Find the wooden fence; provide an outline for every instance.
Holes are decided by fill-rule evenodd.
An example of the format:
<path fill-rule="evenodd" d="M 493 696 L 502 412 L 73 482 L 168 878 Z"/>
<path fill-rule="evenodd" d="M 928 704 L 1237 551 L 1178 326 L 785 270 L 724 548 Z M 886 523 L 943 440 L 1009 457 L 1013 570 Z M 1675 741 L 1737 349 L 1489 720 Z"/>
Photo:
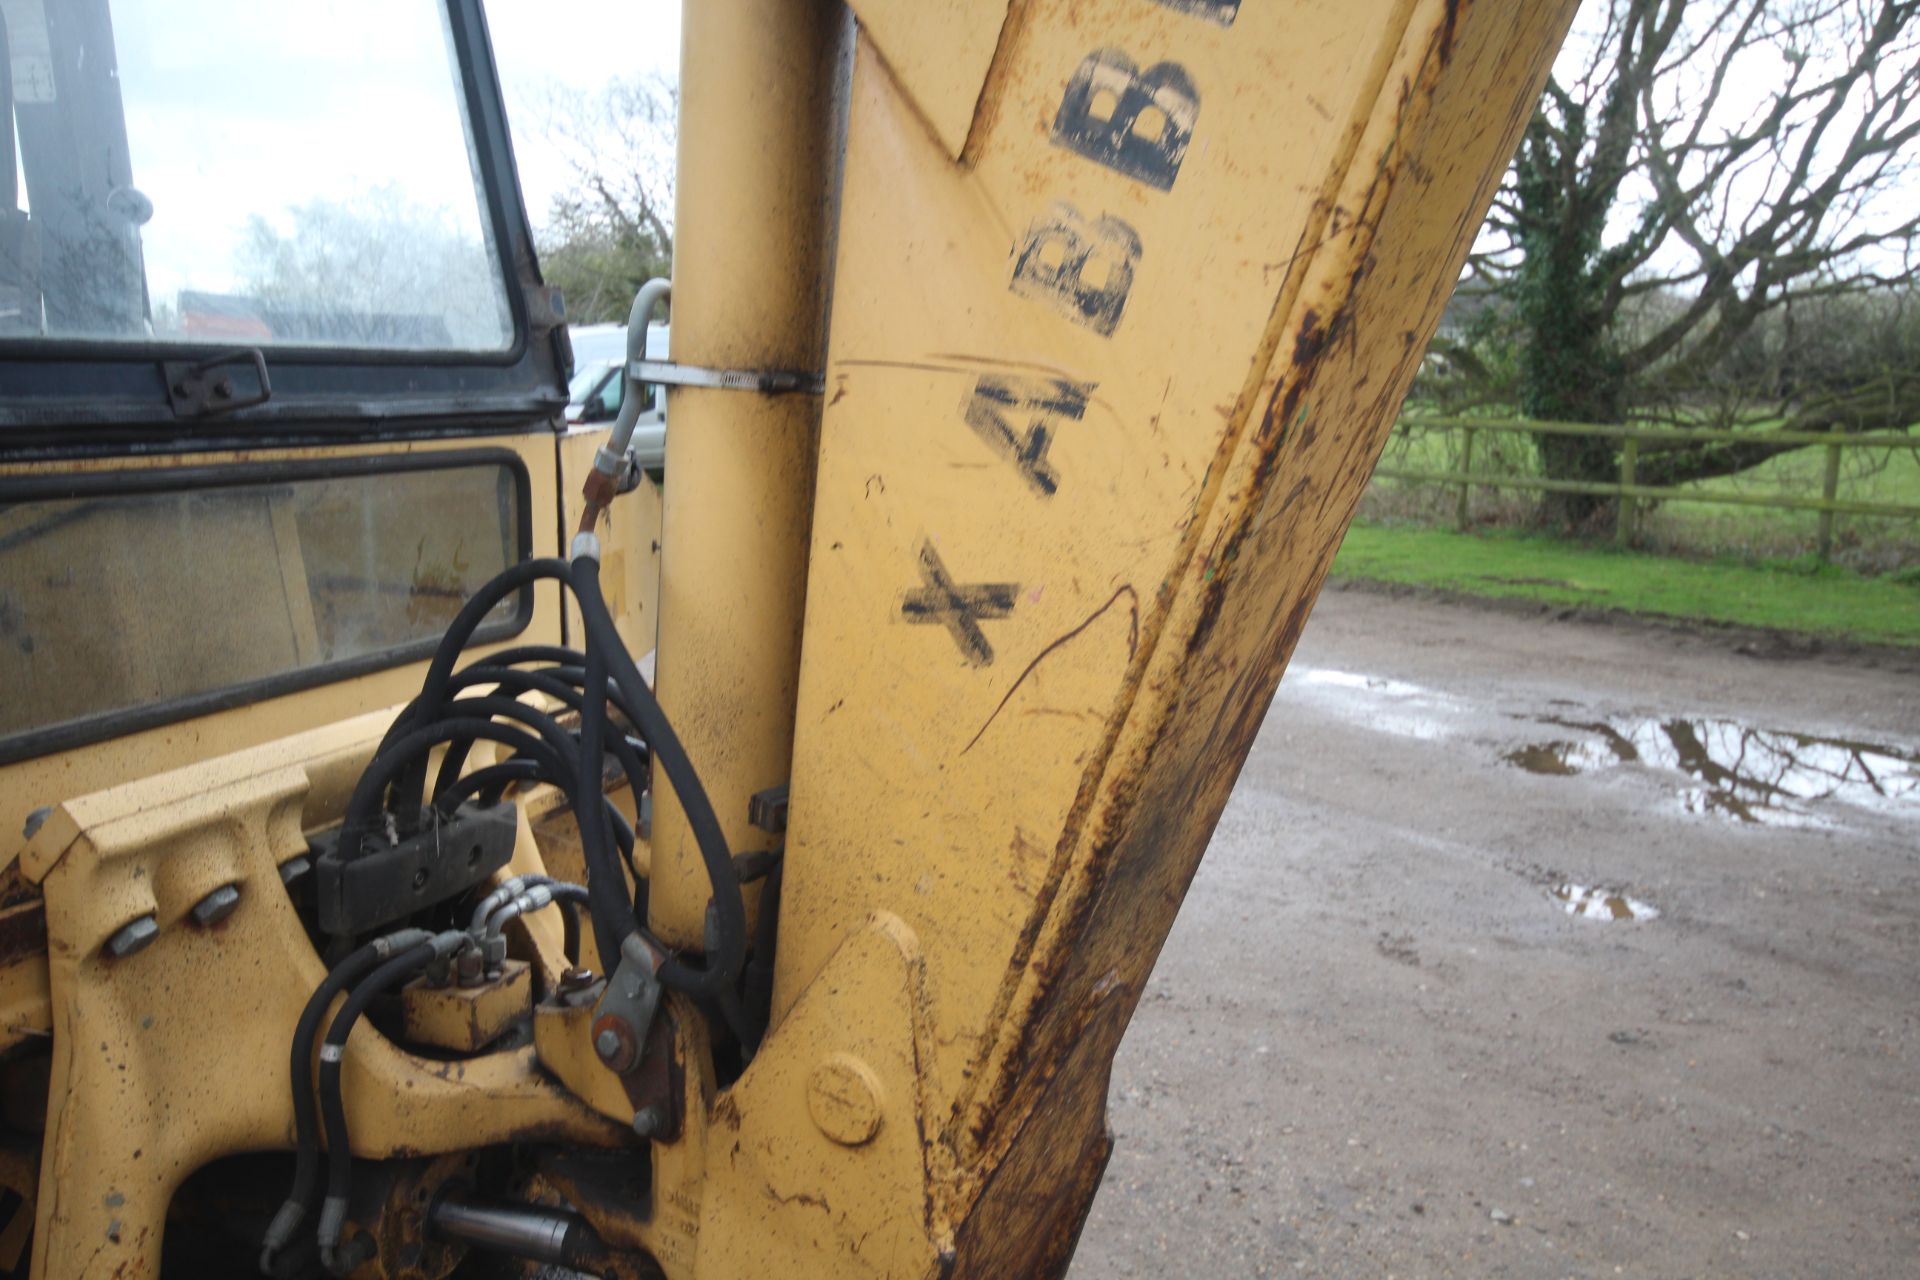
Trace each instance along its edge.
<path fill-rule="evenodd" d="M 1464 531 L 1469 522 L 1471 489 L 1481 488 L 1593 494 L 1619 500 L 1616 537 L 1621 546 L 1632 544 L 1642 502 L 1678 501 L 1818 512 L 1818 556 L 1829 558 L 1835 515 L 1920 519 L 1920 505 L 1841 500 L 1838 494 L 1844 449 L 1920 448 L 1920 435 L 1853 433 L 1767 432 L 1767 442 L 1824 448 L 1826 457 L 1821 498 L 1815 499 L 1781 491 L 1757 493 L 1637 484 L 1635 474 L 1642 445 L 1755 442 L 1755 433 L 1716 429 L 1681 429 L 1626 425 L 1586 424 L 1487 417 L 1450 417 L 1410 415 L 1400 420 L 1395 431 L 1410 434 L 1414 429 L 1464 432 L 1458 471 L 1436 471 L 1382 465 L 1374 472 L 1377 478 L 1449 486 L 1457 489 L 1456 526 Z M 1621 441 L 1616 483 L 1567 480 L 1473 470 L 1475 436 L 1482 432 L 1583 436 Z"/>

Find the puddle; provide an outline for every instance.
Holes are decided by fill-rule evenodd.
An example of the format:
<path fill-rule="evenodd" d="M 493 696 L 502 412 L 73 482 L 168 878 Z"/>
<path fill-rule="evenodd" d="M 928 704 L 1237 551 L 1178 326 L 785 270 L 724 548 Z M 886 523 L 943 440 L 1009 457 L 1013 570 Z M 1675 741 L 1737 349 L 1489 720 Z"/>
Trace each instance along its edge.
<path fill-rule="evenodd" d="M 1552 897 L 1559 901 L 1567 914 L 1583 919 L 1611 922 L 1644 922 L 1657 918 L 1660 912 L 1652 905 L 1619 892 L 1595 886 L 1586 886 L 1564 882 L 1551 890 Z"/>
<path fill-rule="evenodd" d="M 1612 719 L 1586 722 L 1549 716 L 1541 722 L 1578 733 L 1581 737 L 1538 742 L 1507 752 L 1503 758 L 1510 764 L 1544 776 L 1569 776 L 1630 763 L 1687 774 L 1696 784 L 1681 791 L 1681 804 L 1685 811 L 1719 816 L 1745 823 L 1795 823 L 1813 820 L 1808 806 L 1834 801 L 1887 812 L 1920 812 L 1920 755 L 1896 747 L 1754 727 L 1729 719 Z"/>
<path fill-rule="evenodd" d="M 1729 718 L 1585 717 L 1576 702 L 1556 697 L 1540 713 L 1515 717 L 1557 731 L 1502 754 L 1506 763 L 1539 775 L 1567 777 L 1633 764 L 1677 775 L 1676 800 L 1681 810 L 1745 824 L 1819 827 L 1835 820 L 1822 810 L 1835 803 L 1920 819 L 1920 750 L 1757 727 Z M 1297 666 L 1289 670 L 1281 691 L 1328 713 L 1378 732 L 1431 743 L 1485 734 L 1499 709 L 1408 681 L 1326 667 Z"/>
<path fill-rule="evenodd" d="M 1389 678 L 1318 667 L 1291 667 L 1283 684 L 1286 692 L 1331 705 L 1372 729 L 1427 742 L 1449 737 L 1456 730 L 1448 721 L 1457 717 L 1463 706 L 1458 699 L 1421 685 Z"/>

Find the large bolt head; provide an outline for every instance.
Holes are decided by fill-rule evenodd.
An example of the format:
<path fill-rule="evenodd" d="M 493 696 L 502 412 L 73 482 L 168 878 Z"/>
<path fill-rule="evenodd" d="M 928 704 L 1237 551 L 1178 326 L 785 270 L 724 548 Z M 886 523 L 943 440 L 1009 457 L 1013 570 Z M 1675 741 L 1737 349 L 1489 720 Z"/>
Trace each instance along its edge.
<path fill-rule="evenodd" d="M 637 1110 L 632 1120 L 632 1128 L 636 1135 L 642 1138 L 652 1138 L 662 1133 L 666 1128 L 670 1118 L 666 1108 L 658 1104 L 652 1104 Z"/>
<path fill-rule="evenodd" d="M 157 921 L 149 914 L 137 918 L 125 925 L 110 937 L 106 945 L 107 953 L 116 958 L 125 958 L 143 950 L 157 938 L 158 932 Z"/>
<path fill-rule="evenodd" d="M 630 1023 L 617 1013 L 602 1013 L 592 1024 L 593 1043 L 596 1054 L 607 1067 L 618 1074 L 625 1075 L 639 1067 L 642 1054 L 641 1038 Z"/>
<path fill-rule="evenodd" d="M 859 1146 L 872 1139 L 880 1127 L 883 1115 L 884 1093 L 878 1077 L 871 1067 L 852 1054 L 842 1052 L 830 1055 L 815 1067 L 808 1080 L 808 1107 L 815 1124 L 828 1139 L 843 1146 Z"/>
<path fill-rule="evenodd" d="M 239 906 L 240 896 L 237 887 L 233 885 L 226 885 L 212 891 L 192 908 L 191 916 L 199 926 L 211 926 L 228 917 Z"/>

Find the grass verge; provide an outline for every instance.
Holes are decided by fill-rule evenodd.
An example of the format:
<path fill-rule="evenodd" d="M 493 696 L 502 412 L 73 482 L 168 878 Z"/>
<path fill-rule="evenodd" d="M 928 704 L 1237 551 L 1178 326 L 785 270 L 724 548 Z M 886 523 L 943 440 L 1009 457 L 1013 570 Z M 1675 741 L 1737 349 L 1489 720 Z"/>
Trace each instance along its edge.
<path fill-rule="evenodd" d="M 1427 528 L 1355 523 L 1333 564 L 1335 577 L 1428 587 L 1484 597 L 1516 598 L 1668 618 L 1730 624 L 1878 644 L 1920 647 L 1920 582 L 1911 573 L 1875 578 L 1805 560 L 1760 562 L 1678 560 L 1501 531 L 1472 535 Z"/>

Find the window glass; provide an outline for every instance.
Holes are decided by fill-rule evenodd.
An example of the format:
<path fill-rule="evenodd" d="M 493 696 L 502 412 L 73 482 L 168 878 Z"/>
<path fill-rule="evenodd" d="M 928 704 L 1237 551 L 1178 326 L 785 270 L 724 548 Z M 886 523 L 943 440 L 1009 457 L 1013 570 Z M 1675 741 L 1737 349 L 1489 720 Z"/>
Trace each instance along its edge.
<path fill-rule="evenodd" d="M 0 157 L 15 180 L 0 182 L 0 336 L 419 350 L 500 350 L 512 345 L 512 323 L 498 254 L 492 243 L 445 13 L 433 0 L 0 0 L 12 94 L 1 129 L 18 154 Z"/>
<path fill-rule="evenodd" d="M 317 683 L 328 667 L 402 658 L 429 650 L 473 591 L 525 554 L 522 473 L 504 464 L 490 462 L 432 469 L 275 480 L 244 472 L 250 483 L 206 483 L 218 468 L 191 474 L 191 486 L 127 493 L 125 486 L 167 484 L 166 479 L 89 477 L 86 484 L 123 486 L 88 496 L 10 501 L 0 487 L 0 756 L 23 755 L 7 739 L 114 711 L 151 708 L 305 672 Z M 509 599 L 487 621 L 494 632 L 515 626 L 523 602 Z"/>
<path fill-rule="evenodd" d="M 621 407 L 626 380 L 623 370 L 617 369 L 610 371 L 603 384 L 597 391 L 597 397 L 603 414 L 610 418 L 617 415 Z"/>

